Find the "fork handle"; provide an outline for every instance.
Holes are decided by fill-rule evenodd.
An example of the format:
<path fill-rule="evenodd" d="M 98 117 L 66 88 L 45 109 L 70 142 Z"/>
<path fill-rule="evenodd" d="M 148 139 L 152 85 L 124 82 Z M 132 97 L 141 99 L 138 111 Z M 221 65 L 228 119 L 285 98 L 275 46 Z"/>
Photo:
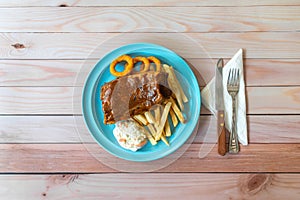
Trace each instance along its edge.
<path fill-rule="evenodd" d="M 236 126 L 236 99 L 234 96 L 232 99 L 232 130 L 230 134 L 229 145 L 229 153 L 235 154 L 239 152 L 239 146 L 237 133 Z"/>

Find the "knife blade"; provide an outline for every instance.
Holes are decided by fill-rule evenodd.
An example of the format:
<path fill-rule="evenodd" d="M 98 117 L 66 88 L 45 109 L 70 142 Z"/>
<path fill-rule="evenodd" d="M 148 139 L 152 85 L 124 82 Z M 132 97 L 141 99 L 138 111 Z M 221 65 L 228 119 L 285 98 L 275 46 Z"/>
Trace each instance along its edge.
<path fill-rule="evenodd" d="M 223 156 L 226 154 L 226 138 L 224 114 L 224 107 L 223 88 L 223 76 L 222 78 L 223 70 L 223 66 L 224 66 L 222 57 L 220 58 L 217 63 L 215 73 L 215 107 L 217 111 L 217 122 L 218 140 L 218 153 Z"/>

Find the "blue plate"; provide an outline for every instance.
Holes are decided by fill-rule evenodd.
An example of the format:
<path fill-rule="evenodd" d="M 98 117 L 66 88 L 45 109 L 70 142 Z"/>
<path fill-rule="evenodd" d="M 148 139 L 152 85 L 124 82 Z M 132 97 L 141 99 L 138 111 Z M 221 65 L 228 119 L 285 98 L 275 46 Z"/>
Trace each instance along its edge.
<path fill-rule="evenodd" d="M 158 45 L 147 43 L 136 43 L 123 46 L 109 53 L 100 60 L 89 74 L 83 89 L 82 106 L 83 114 L 86 124 L 90 132 L 99 145 L 103 147 L 108 152 L 118 157 L 126 160 L 143 162 L 146 161 L 150 161 L 162 158 L 172 153 L 182 146 L 192 133 L 196 126 L 200 115 L 201 101 L 199 86 L 197 80 L 189 66 L 182 58 L 172 51 L 164 47 Z M 180 124 L 175 128 L 172 127 L 172 136 L 168 138 L 170 146 L 167 146 L 160 140 L 157 145 L 153 146 L 149 142 L 141 149 L 136 152 L 124 149 L 119 145 L 112 132 L 115 125 L 105 125 L 103 122 L 104 116 L 102 110 L 102 106 L 100 98 L 100 93 L 101 85 L 116 78 L 110 74 L 109 65 L 113 60 L 123 54 L 134 56 L 154 56 L 160 59 L 162 63 L 170 65 L 174 68 L 177 76 L 189 100 L 185 105 L 184 115 L 188 121 L 184 124 Z"/>

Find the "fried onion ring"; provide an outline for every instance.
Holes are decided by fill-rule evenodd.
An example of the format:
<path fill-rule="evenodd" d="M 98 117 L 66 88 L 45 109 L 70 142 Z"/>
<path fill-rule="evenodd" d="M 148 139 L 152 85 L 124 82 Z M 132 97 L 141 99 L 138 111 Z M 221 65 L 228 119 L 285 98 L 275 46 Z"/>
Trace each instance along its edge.
<path fill-rule="evenodd" d="M 133 68 L 134 62 L 133 64 L 133 60 L 130 56 L 126 55 L 121 55 L 110 64 L 110 70 L 111 74 L 118 77 L 128 75 L 126 74 L 130 73 Z M 124 71 L 120 72 L 118 70 L 117 72 L 115 68 L 118 63 L 123 62 L 121 61 L 124 61 L 128 64 L 125 64 L 124 69 Z"/>
<path fill-rule="evenodd" d="M 155 63 L 156 67 L 156 71 L 159 71 L 157 72 L 161 71 L 161 63 L 159 59 L 153 56 L 151 56 L 147 58 L 149 61 Z"/>
<path fill-rule="evenodd" d="M 138 62 L 142 62 L 143 64 L 143 69 L 140 69 L 140 72 L 145 72 L 149 70 L 150 63 L 148 59 L 145 57 L 139 56 L 134 58 L 133 59 L 133 63 L 136 64 Z"/>

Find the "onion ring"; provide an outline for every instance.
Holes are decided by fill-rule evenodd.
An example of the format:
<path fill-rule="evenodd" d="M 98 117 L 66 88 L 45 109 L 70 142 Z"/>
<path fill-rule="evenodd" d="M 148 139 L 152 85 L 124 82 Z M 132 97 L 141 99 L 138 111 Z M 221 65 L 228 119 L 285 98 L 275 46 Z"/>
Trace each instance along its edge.
<path fill-rule="evenodd" d="M 110 64 L 110 70 L 111 74 L 118 77 L 128 75 L 126 74 L 130 73 L 133 68 L 133 60 L 130 56 L 126 55 L 121 55 Z M 122 72 L 116 71 L 115 67 L 118 63 L 122 62 L 123 61 L 127 62 L 127 64 L 125 64 L 124 69 Z"/>
<path fill-rule="evenodd" d="M 133 59 L 133 64 L 136 64 L 138 62 L 142 62 L 144 64 L 143 69 L 140 69 L 140 72 L 145 72 L 149 70 L 150 63 L 148 59 L 145 57 L 139 56 L 134 58 Z"/>
<path fill-rule="evenodd" d="M 149 61 L 155 63 L 156 67 L 156 71 L 159 71 L 157 72 L 161 71 L 161 63 L 159 59 L 153 56 L 151 56 L 147 58 Z"/>

